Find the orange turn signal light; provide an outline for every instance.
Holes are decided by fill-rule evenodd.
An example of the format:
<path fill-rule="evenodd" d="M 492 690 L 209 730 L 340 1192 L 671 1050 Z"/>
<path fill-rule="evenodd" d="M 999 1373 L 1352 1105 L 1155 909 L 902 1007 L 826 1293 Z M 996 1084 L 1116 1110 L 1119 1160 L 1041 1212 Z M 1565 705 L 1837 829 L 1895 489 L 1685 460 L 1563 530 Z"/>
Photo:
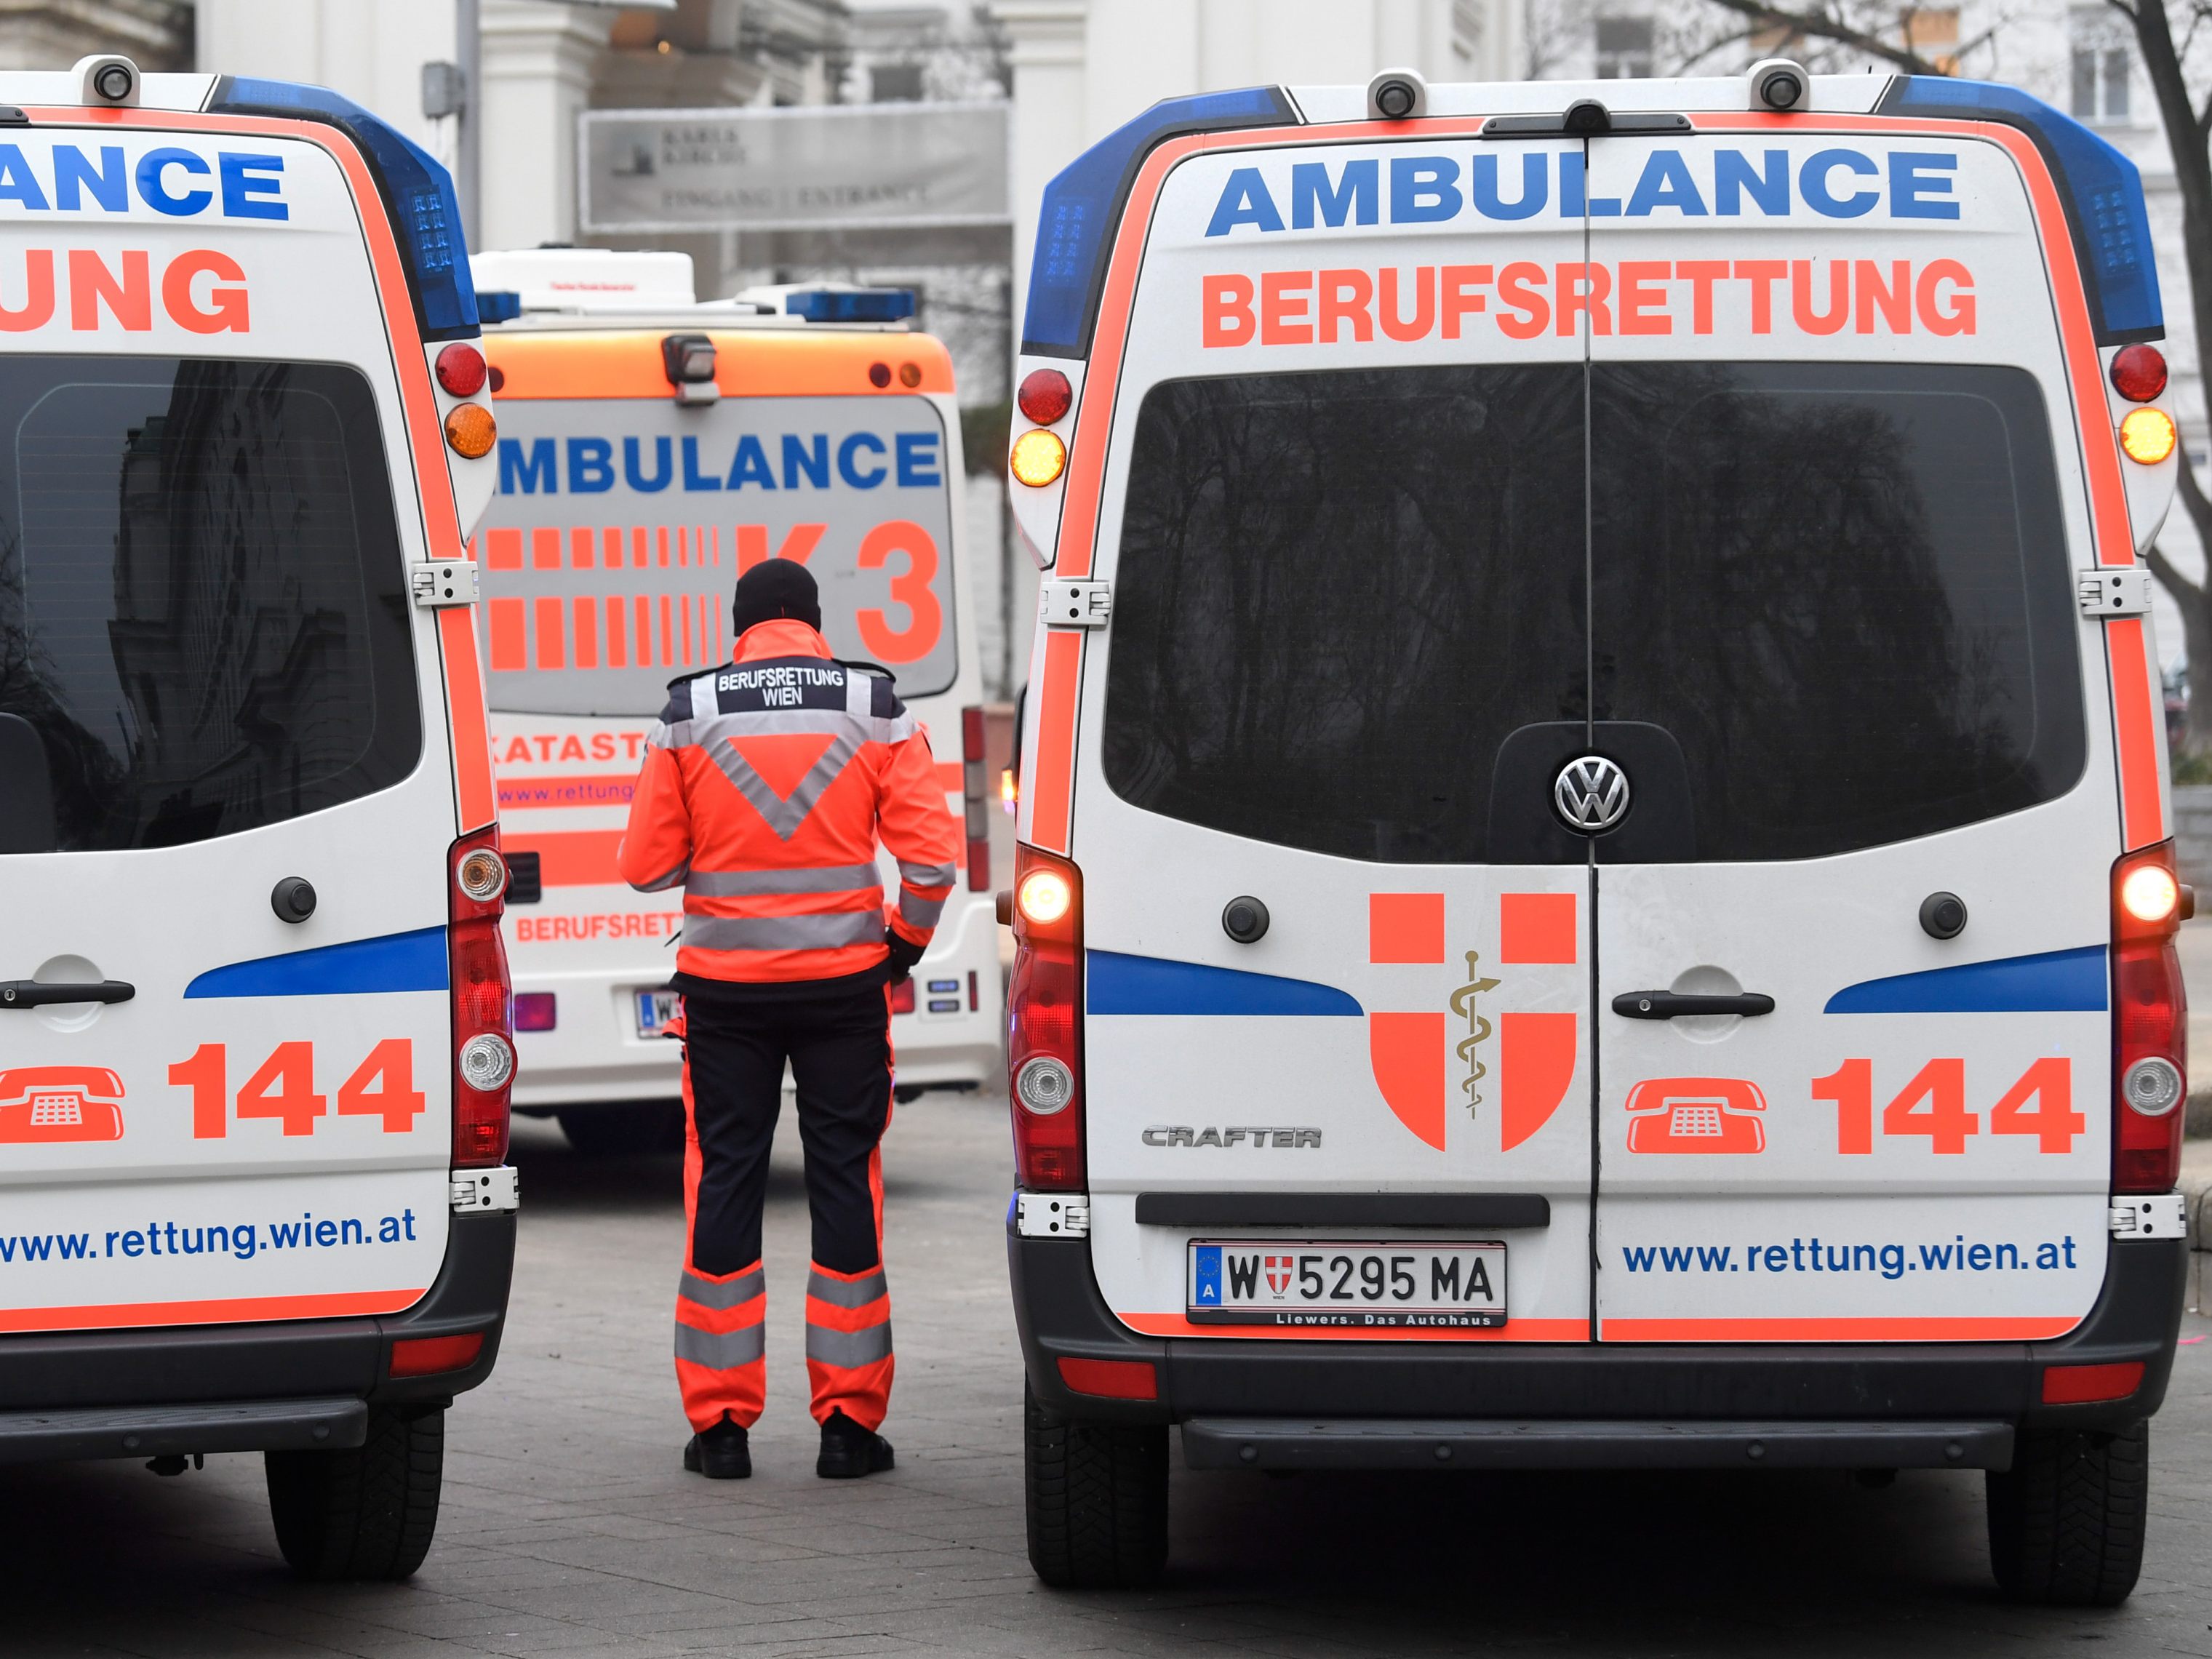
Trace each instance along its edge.
<path fill-rule="evenodd" d="M 490 452 L 496 441 L 496 421 L 489 410 L 478 404 L 463 404 L 451 410 L 444 423 L 445 435 L 451 448 L 465 459 L 479 459 Z"/>
<path fill-rule="evenodd" d="M 1061 440 L 1053 432 L 1041 428 L 1034 428 L 1021 434 L 1013 443 L 1010 456 L 1010 468 L 1015 478 L 1026 486 L 1039 488 L 1050 484 L 1061 476 L 1066 463 L 1066 449 Z"/>
<path fill-rule="evenodd" d="M 1073 889 L 1066 878 L 1056 870 L 1048 868 L 1031 871 L 1021 882 L 1015 895 L 1017 906 L 1026 921 L 1040 926 L 1049 926 L 1062 921 L 1070 912 L 1073 901 Z"/>
<path fill-rule="evenodd" d="M 2178 435 L 2173 420 L 2164 410 L 2147 407 L 2132 410 L 2121 422 L 2118 441 L 2128 457 L 2139 464 L 2154 465 L 2165 461 L 2177 447 Z"/>

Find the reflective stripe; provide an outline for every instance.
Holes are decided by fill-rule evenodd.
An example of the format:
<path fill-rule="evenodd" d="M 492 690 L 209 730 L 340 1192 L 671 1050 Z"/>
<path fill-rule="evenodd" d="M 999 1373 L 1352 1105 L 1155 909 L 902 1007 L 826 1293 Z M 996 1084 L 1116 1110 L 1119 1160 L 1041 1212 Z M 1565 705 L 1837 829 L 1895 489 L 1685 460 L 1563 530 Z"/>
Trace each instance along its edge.
<path fill-rule="evenodd" d="M 719 699 L 716 689 L 719 672 L 702 674 L 692 679 L 690 686 L 693 722 L 703 722 L 714 719 L 720 713 Z"/>
<path fill-rule="evenodd" d="M 881 1268 L 863 1278 L 848 1281 L 830 1276 L 817 1269 L 810 1269 L 806 1295 L 835 1307 L 848 1310 L 862 1309 L 887 1293 L 887 1285 Z"/>
<path fill-rule="evenodd" d="M 686 892 L 705 897 L 720 897 L 872 890 L 880 895 L 881 884 L 878 866 L 871 865 L 723 872 L 693 871 L 685 881 Z"/>
<path fill-rule="evenodd" d="M 929 865 L 912 864 L 902 860 L 897 862 L 902 879 L 916 888 L 948 887 L 951 885 L 957 876 L 957 868 L 953 864 Z"/>
<path fill-rule="evenodd" d="M 674 1352 L 676 1358 L 715 1370 L 727 1370 L 761 1361 L 764 1356 L 764 1326 L 757 1324 L 724 1333 L 707 1332 L 679 1322 L 675 1326 Z"/>
<path fill-rule="evenodd" d="M 733 918 L 689 915 L 684 924 L 684 942 L 690 948 L 721 951 L 823 949 L 884 942 L 884 927 L 880 909 L 805 915 Z"/>
<path fill-rule="evenodd" d="M 898 911 L 900 917 L 910 926 L 924 928 L 933 928 L 936 926 L 946 901 L 943 899 L 921 899 L 911 889 L 902 887 Z"/>
<path fill-rule="evenodd" d="M 849 1332 L 810 1323 L 805 1327 L 805 1356 L 808 1360 L 844 1369 L 854 1369 L 890 1358 L 892 1352 L 891 1328 L 888 1322 Z"/>
<path fill-rule="evenodd" d="M 686 879 L 690 862 L 686 860 L 662 875 L 655 877 L 646 882 L 631 884 L 635 891 L 659 891 L 671 888 Z"/>
<path fill-rule="evenodd" d="M 764 1273 L 757 1267 L 738 1277 L 723 1281 L 708 1280 L 687 1270 L 680 1275 L 678 1297 L 708 1310 L 725 1311 L 761 1296 L 764 1290 Z"/>
<path fill-rule="evenodd" d="M 824 792 L 857 754 L 863 740 L 845 720 L 832 714 L 834 736 L 817 760 L 787 795 L 779 793 L 757 773 L 737 749 L 729 731 L 747 736 L 796 731 L 817 732 L 824 729 L 819 715 L 802 713 L 796 726 L 781 713 L 731 717 L 716 724 L 725 730 L 701 739 L 706 755 L 752 805 L 779 838 L 788 842 L 801 827 Z"/>

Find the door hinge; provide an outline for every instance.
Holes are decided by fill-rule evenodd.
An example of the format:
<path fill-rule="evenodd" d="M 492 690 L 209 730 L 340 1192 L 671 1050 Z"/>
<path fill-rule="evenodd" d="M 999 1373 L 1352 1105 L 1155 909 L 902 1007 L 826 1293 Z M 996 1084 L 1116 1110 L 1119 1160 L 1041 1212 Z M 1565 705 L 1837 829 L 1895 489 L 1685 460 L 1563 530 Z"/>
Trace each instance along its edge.
<path fill-rule="evenodd" d="M 2151 578 L 2149 571 L 2140 568 L 2115 568 L 2080 572 L 2077 576 L 2077 593 L 2081 613 L 2093 617 L 2120 617 L 2148 614 L 2151 608 Z"/>
<path fill-rule="evenodd" d="M 2187 1235 L 2186 1196 L 2179 1192 L 2150 1196 L 2129 1198 L 2112 1204 L 2109 1212 L 2109 1231 L 2115 1237 L 2149 1239 L 2182 1238 Z"/>
<path fill-rule="evenodd" d="M 472 560 L 437 561 L 412 567 L 409 574 L 414 602 L 418 607 L 437 609 L 476 603 L 479 590 L 479 568 Z"/>
<path fill-rule="evenodd" d="M 1016 1193 L 1013 1206 L 1015 1230 L 1023 1237 L 1083 1238 L 1088 1237 L 1090 1206 L 1087 1195 Z"/>
<path fill-rule="evenodd" d="M 1111 610 L 1110 584 L 1105 580 L 1091 579 L 1046 579 L 1041 585 L 1040 605 L 1043 619 L 1048 628 L 1093 629 L 1106 626 Z"/>
<path fill-rule="evenodd" d="M 450 1206 L 456 1212 L 514 1211 L 519 1209 L 519 1170 L 512 1165 L 489 1169 L 449 1171 Z"/>

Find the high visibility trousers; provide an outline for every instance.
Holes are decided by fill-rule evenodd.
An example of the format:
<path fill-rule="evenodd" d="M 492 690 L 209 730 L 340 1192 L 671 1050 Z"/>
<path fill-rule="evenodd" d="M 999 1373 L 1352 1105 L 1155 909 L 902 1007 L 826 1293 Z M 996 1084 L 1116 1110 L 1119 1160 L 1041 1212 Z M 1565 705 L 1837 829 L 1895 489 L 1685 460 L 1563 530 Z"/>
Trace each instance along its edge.
<path fill-rule="evenodd" d="M 805 1314 L 812 1415 L 823 1422 L 836 1410 L 871 1431 L 885 1417 L 894 1369 L 889 1298 L 881 1260 L 881 1136 L 889 1121 L 892 1088 L 887 992 L 878 985 L 781 1000 L 710 1005 L 698 996 L 686 998 L 685 1063 L 687 1253 L 676 1305 L 675 1365 L 688 1419 L 702 1431 L 726 1416 L 750 1427 L 765 1405 L 765 1285 L 761 1245 L 763 1205 L 786 1059 L 795 1079 L 813 1239 Z"/>

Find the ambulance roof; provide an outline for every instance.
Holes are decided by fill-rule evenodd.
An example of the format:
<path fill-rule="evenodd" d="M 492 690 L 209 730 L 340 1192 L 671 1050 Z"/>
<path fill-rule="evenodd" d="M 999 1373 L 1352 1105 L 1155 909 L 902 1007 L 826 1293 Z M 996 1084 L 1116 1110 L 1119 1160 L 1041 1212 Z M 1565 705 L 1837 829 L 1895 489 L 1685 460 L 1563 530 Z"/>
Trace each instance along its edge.
<path fill-rule="evenodd" d="M 1431 123 L 1559 114 L 1587 100 L 1614 114 L 1758 114 L 1772 132 L 1820 131 L 1823 116 L 1888 117 L 1909 131 L 1913 122 L 1979 121 L 2013 126 L 2032 137 L 2047 162 L 2066 208 L 2099 343 L 2161 337 L 2164 320 L 2139 173 L 2127 156 L 2081 124 L 2017 88 L 1946 77 L 1875 75 L 1813 76 L 1801 106 L 1778 114 L 1753 99 L 1748 76 L 1427 85 L 1422 115 L 1398 122 L 1370 115 L 1368 86 L 1259 87 L 1161 100 L 1079 155 L 1046 186 L 1023 325 L 1024 355 L 1079 358 L 1087 356 L 1121 210 L 1146 155 L 1171 137 L 1261 129 L 1334 128 L 1312 134 L 1313 140 L 1440 137 Z M 1516 123 L 1513 137 L 1539 137 L 1527 123 Z M 1506 135 L 1458 131 L 1452 142 Z M 1300 133 L 1284 131 L 1281 143 L 1298 143 Z"/>

